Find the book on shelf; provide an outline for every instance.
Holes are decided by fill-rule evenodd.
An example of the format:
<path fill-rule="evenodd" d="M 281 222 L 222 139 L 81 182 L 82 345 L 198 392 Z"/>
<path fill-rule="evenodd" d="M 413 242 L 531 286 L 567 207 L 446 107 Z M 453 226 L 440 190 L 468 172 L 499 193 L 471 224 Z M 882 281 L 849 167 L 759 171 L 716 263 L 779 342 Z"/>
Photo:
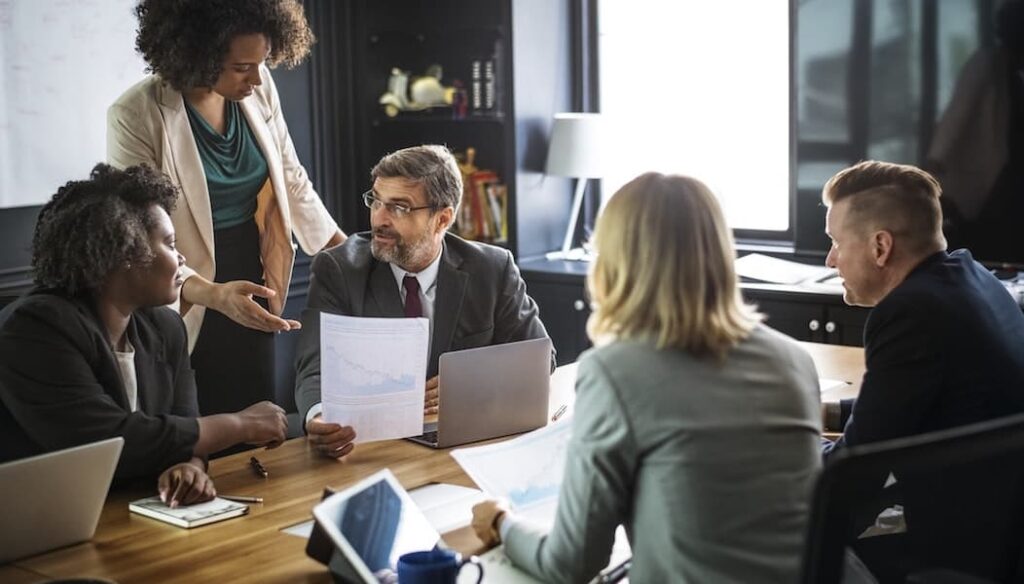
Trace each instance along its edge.
<path fill-rule="evenodd" d="M 172 508 L 163 503 L 158 495 L 130 502 L 129 508 L 131 512 L 187 529 L 221 521 L 247 514 L 249 510 L 248 505 L 219 498 L 203 503 Z"/>
<path fill-rule="evenodd" d="M 507 188 L 504 184 L 498 183 L 490 183 L 486 186 L 487 198 L 491 213 L 490 217 L 492 221 L 494 237 L 493 242 L 506 242 L 508 238 L 507 231 Z"/>
<path fill-rule="evenodd" d="M 479 170 L 469 175 L 469 180 L 464 186 L 464 206 L 468 206 L 468 212 L 463 216 L 467 221 L 462 227 L 471 239 L 487 241 L 492 240 L 491 228 L 486 217 L 490 214 L 486 193 L 486 185 L 493 182 L 498 182 L 497 174 L 489 170 Z"/>

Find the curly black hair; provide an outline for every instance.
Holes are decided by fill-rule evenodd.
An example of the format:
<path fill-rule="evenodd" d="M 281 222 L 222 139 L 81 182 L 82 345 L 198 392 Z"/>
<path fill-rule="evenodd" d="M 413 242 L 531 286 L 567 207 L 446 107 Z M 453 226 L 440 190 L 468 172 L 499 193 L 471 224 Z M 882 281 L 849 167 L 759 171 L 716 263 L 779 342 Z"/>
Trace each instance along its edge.
<path fill-rule="evenodd" d="M 149 210 L 155 204 L 170 213 L 177 201 L 177 190 L 165 175 L 144 165 L 130 167 L 123 171 L 101 163 L 94 167 L 88 180 L 71 181 L 63 185 L 39 213 L 34 233 L 32 263 L 36 285 L 61 290 L 72 296 L 94 293 L 114 270 L 130 264 L 145 265 L 155 257 L 150 245 L 150 232 L 155 224 Z"/>
<path fill-rule="evenodd" d="M 135 10 L 139 23 L 135 47 L 147 62 L 149 71 L 157 74 L 178 91 L 199 87 L 212 87 L 219 77 L 232 40 L 239 35 L 262 34 L 268 38 L 271 50 L 267 63 L 270 68 L 282 64 L 292 68 L 306 57 L 315 39 L 306 20 L 303 8 L 297 0 L 141 0 Z"/>

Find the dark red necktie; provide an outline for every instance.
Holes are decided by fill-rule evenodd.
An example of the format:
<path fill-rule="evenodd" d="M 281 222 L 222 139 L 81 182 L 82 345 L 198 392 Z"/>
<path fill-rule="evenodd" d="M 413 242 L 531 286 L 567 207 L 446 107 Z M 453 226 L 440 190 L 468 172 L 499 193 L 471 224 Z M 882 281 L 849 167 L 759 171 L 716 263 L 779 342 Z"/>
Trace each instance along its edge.
<path fill-rule="evenodd" d="M 404 311 L 405 317 L 423 317 L 423 312 L 419 292 L 419 284 L 416 276 L 406 275 L 403 280 L 403 286 L 406 292 L 406 297 Z"/>

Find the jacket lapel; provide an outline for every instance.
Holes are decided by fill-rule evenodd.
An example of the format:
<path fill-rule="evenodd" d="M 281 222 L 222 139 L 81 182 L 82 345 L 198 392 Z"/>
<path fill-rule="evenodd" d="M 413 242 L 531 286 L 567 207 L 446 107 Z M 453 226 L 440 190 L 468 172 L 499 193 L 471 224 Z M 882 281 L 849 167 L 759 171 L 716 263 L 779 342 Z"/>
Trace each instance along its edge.
<path fill-rule="evenodd" d="M 428 370 L 436 372 L 439 356 L 450 349 L 455 329 L 459 319 L 468 283 L 468 275 L 460 270 L 462 259 L 452 252 L 445 242 L 438 271 L 435 301 L 433 338 L 431 344 L 431 354 L 428 363 Z"/>
<path fill-rule="evenodd" d="M 96 375 L 99 382 L 105 388 L 106 392 L 119 406 L 128 412 L 129 406 L 127 395 L 121 375 L 119 365 L 113 350 L 108 341 L 104 326 L 91 302 L 83 298 L 75 299 L 79 310 L 88 316 L 89 326 L 94 327 L 94 334 L 101 341 L 97 343 L 98 356 Z"/>
<path fill-rule="evenodd" d="M 239 102 L 240 107 L 267 163 L 270 181 L 280 209 L 279 218 L 285 233 L 291 234 L 291 222 L 288 197 L 284 176 L 284 165 L 276 142 L 267 123 L 267 118 L 257 105 L 256 100 L 251 96 Z M 261 76 L 263 71 L 261 67 Z"/>
<path fill-rule="evenodd" d="M 205 174 L 188 118 L 181 93 L 175 90 L 165 83 L 161 83 L 157 88 L 158 99 L 166 130 L 166 137 L 169 149 L 170 163 L 165 162 L 163 170 L 174 169 L 177 180 L 210 258 L 214 257 L 212 214 Z"/>
<path fill-rule="evenodd" d="M 130 322 L 127 333 L 135 351 L 135 363 L 137 386 L 137 410 L 143 412 L 160 411 L 159 404 L 162 399 L 166 400 L 168 396 L 152 395 L 153 388 L 166 387 L 165 383 L 160 383 L 156 377 L 159 370 L 156 364 L 165 360 L 163 339 L 148 328 L 143 320 L 133 316 Z"/>
<path fill-rule="evenodd" d="M 364 312 L 367 316 L 396 317 L 404 317 L 404 308 L 398 288 L 389 264 L 376 261 L 372 264 L 369 285 L 369 292 L 366 298 L 366 306 Z"/>

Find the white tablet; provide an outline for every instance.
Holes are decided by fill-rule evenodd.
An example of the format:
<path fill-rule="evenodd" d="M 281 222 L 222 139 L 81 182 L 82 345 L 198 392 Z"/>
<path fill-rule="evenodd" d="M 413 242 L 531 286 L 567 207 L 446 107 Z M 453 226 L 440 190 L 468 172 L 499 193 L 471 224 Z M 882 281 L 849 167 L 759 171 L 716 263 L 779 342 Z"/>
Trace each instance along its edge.
<path fill-rule="evenodd" d="M 397 563 L 400 556 L 408 552 L 429 550 L 443 546 L 440 535 L 398 482 L 390 471 L 385 469 L 327 498 L 313 509 L 314 516 L 333 542 L 338 552 L 331 557 L 330 569 L 342 575 L 369 584 L 397 581 Z"/>

